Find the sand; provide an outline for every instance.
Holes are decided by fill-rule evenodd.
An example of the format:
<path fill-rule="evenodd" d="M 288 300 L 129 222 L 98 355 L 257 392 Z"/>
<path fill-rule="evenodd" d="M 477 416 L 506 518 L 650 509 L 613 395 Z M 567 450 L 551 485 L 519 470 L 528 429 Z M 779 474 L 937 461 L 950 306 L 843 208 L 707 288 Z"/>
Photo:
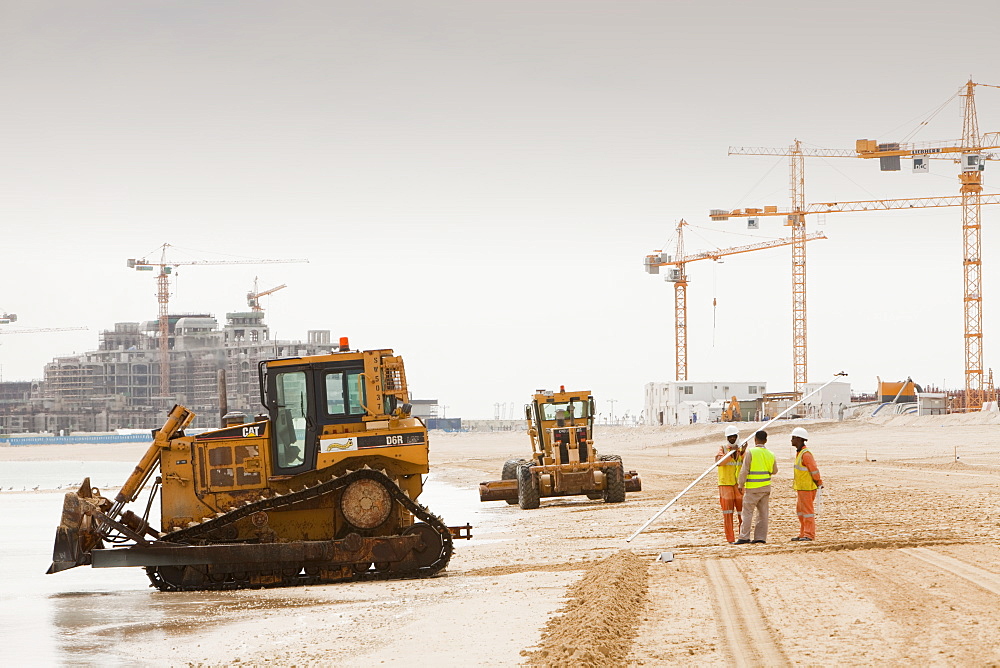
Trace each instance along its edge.
<path fill-rule="evenodd" d="M 623 540 L 710 465 L 721 438 L 722 426 L 598 428 L 595 443 L 602 454 L 621 454 L 626 467 L 641 472 L 644 489 L 617 505 L 576 497 L 542 501 L 541 508 L 526 512 L 502 502 L 479 503 L 475 488 L 481 480 L 497 479 L 505 459 L 524 456 L 529 441 L 523 433 L 432 434 L 432 478 L 465 490 L 462 503 L 445 513 L 447 523 L 474 523 L 474 540 L 460 543 L 446 573 L 433 579 L 214 594 L 149 592 L 152 599 L 180 602 L 173 627 L 144 628 L 138 619 L 125 630 L 100 626 L 100 642 L 113 643 L 122 660 L 171 665 L 361 665 L 389 664 L 578 666 L 599 665 L 865 665 L 869 664 L 1000 665 L 1000 500 L 1000 435 L 995 414 L 930 417 L 896 416 L 833 422 L 789 421 L 769 431 L 779 467 L 771 502 L 771 528 L 766 545 L 730 546 L 725 541 L 713 473 L 630 544 Z M 793 451 L 787 437 L 793 426 L 805 426 L 826 484 L 815 543 L 788 542 L 798 532 L 791 481 Z M 107 451 L 97 446 L 0 447 L 0 459 L 108 459 Z M 672 563 L 655 561 L 663 550 L 675 554 Z M 144 578 L 140 572 L 122 569 L 122 578 Z"/>
<path fill-rule="evenodd" d="M 608 557 L 587 570 L 581 579 L 570 589 L 568 602 L 547 625 L 536 650 L 523 652 L 530 666 L 557 666 L 561 668 L 597 668 L 602 666 L 623 664 L 628 655 L 632 640 L 635 636 L 646 601 L 649 563 L 629 551 L 623 550 Z"/>

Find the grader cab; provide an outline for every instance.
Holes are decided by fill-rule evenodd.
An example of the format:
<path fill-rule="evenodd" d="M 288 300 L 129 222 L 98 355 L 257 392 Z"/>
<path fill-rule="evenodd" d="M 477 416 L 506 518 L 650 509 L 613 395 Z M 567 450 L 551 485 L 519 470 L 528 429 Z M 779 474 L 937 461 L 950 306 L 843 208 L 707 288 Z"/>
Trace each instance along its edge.
<path fill-rule="evenodd" d="M 509 459 L 502 468 L 501 480 L 480 483 L 480 501 L 503 500 L 512 505 L 517 504 L 523 509 L 539 508 L 540 498 L 579 495 L 612 503 L 624 501 L 626 492 L 641 492 L 641 479 L 636 471 L 625 471 L 619 455 L 598 455 L 594 445 L 593 433 L 595 410 L 595 403 L 590 391 L 567 392 L 563 386 L 559 391 L 537 390 L 530 404 L 525 405 L 525 414 L 532 451 L 530 459 Z"/>

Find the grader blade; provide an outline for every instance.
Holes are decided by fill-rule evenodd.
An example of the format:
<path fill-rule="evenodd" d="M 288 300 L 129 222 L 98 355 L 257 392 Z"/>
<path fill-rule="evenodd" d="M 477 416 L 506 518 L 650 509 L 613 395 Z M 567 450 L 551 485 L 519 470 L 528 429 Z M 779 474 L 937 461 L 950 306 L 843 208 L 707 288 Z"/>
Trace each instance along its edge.
<path fill-rule="evenodd" d="M 642 489 L 640 476 L 635 470 L 625 471 L 625 488 L 626 492 L 640 492 Z"/>

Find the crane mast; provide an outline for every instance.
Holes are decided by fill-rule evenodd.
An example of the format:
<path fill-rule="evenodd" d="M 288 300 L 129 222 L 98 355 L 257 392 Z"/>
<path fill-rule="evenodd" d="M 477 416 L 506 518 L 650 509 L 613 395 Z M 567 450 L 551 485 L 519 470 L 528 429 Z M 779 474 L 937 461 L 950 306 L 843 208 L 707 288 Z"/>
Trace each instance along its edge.
<path fill-rule="evenodd" d="M 983 363 L 981 233 L 980 223 L 982 180 L 981 163 L 977 160 L 974 170 L 964 158 L 959 176 L 961 181 L 963 245 L 965 365 L 965 409 L 981 408 L 984 392 Z M 978 155 L 981 149 L 974 95 L 975 84 L 969 79 L 964 96 L 962 145 L 965 149 L 964 154 Z"/>
<path fill-rule="evenodd" d="M 792 228 L 792 314 L 793 388 L 796 393 L 801 391 L 808 379 L 807 364 L 807 319 L 806 284 L 806 217 L 799 213 L 794 213 L 787 218 Z M 801 149 L 801 143 L 797 138 L 790 150 L 790 192 L 793 210 L 801 211 L 805 205 L 804 182 L 804 159 Z"/>
<path fill-rule="evenodd" d="M 677 381 L 687 380 L 687 319 L 686 296 L 687 281 L 686 270 L 686 262 L 681 262 L 678 266 L 679 280 L 675 282 L 675 377 Z M 675 252 L 675 258 L 684 258 L 683 227 L 688 224 L 683 219 L 678 223 L 677 232 L 677 242 Z"/>
<path fill-rule="evenodd" d="M 793 379 L 794 391 L 799 394 L 808 380 L 807 293 L 806 236 L 805 199 L 805 174 L 804 151 L 800 140 L 796 139 L 789 148 L 729 147 L 729 155 L 783 155 L 789 157 L 789 188 L 791 207 L 786 219 L 786 225 L 791 227 L 792 263 L 791 268 L 792 279 L 791 290 Z M 840 157 L 855 154 L 839 149 L 819 149 L 810 151 L 810 155 L 819 155 Z M 770 211 L 776 208 L 768 207 Z"/>
<path fill-rule="evenodd" d="M 166 264 L 166 250 L 169 245 L 165 243 L 162 247 L 160 269 L 157 278 L 158 317 L 159 329 L 160 387 L 160 397 L 170 397 L 170 372 L 169 349 L 169 317 L 168 313 L 169 291 L 169 282 L 168 275 L 170 271 L 170 266 Z"/>

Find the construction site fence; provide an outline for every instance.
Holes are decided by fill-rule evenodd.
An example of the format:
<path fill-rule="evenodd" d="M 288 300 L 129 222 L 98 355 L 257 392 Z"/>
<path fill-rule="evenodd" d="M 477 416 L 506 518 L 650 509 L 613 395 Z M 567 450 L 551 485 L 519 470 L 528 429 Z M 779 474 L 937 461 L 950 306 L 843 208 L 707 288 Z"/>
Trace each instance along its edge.
<path fill-rule="evenodd" d="M 89 435 L 65 436 L 32 436 L 24 437 L 0 436 L 0 445 L 11 446 L 78 444 L 107 444 L 130 443 L 150 443 L 153 439 L 151 434 L 91 434 Z"/>
<path fill-rule="evenodd" d="M 428 429 L 433 430 L 442 430 L 448 432 L 454 432 L 463 431 L 462 418 L 426 418 L 425 423 Z"/>
<path fill-rule="evenodd" d="M 468 432 L 501 432 L 526 431 L 526 422 L 522 419 L 502 419 L 498 420 L 478 419 L 465 419 L 462 424 L 462 430 Z"/>

